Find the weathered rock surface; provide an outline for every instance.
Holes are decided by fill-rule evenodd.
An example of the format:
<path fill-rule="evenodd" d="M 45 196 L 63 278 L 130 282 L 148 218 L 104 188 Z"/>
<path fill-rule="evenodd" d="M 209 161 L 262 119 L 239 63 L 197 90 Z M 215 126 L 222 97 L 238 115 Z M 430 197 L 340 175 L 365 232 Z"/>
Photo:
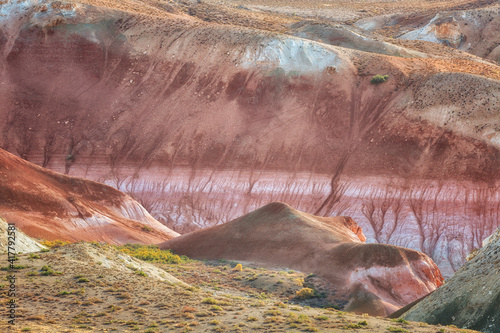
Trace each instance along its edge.
<path fill-rule="evenodd" d="M 439 288 L 404 314 L 403 318 L 414 321 L 423 321 L 431 324 L 452 325 L 472 329 L 487 333 L 496 333 L 500 331 L 500 228 L 488 240 L 483 248 L 455 274 L 446 284 Z"/>
<path fill-rule="evenodd" d="M 466 255 L 500 223 L 496 218 L 500 161 L 499 89 L 500 67 L 477 56 L 432 42 L 395 39 L 377 34 L 384 29 L 419 29 L 441 11 L 459 11 L 488 6 L 492 1 L 384 2 L 349 1 L 349 8 L 330 2 L 306 1 L 320 13 L 339 12 L 347 20 L 363 18 L 355 28 L 351 22 L 328 23 L 292 16 L 277 16 L 261 11 L 249 2 L 249 10 L 210 1 L 196 2 L 147 0 L 9 1 L 0 4 L 0 147 L 49 169 L 104 182 L 130 194 L 165 225 L 181 233 L 225 222 L 272 201 L 284 201 L 301 210 L 319 215 L 350 215 L 363 227 L 369 242 L 383 242 L 420 250 L 432 257 L 448 277 L 462 264 Z M 375 74 L 388 74 L 388 81 L 375 85 L 369 82 Z M 289 13 L 308 11 L 297 1 L 302 9 L 288 8 Z M 366 20 L 374 17 L 382 23 L 379 27 Z M 285 6 L 284 2 L 275 2 L 270 7 Z M 335 198 L 321 208 L 327 198 Z"/>
<path fill-rule="evenodd" d="M 335 284 L 338 289 L 347 294 L 350 302 L 346 308 L 351 311 L 376 315 L 386 315 L 434 290 L 442 284 L 443 279 L 438 268 L 428 256 L 417 251 L 389 245 L 373 244 L 365 244 L 363 235 L 359 227 L 348 217 L 334 217 L 324 218 L 302 213 L 283 203 L 272 203 L 225 224 L 183 235 L 163 243 L 159 246 L 193 258 L 214 259 L 242 260 L 291 268 L 302 271 L 319 274 Z"/>
<path fill-rule="evenodd" d="M 110 243 L 156 243 L 179 235 L 157 221 L 139 204 L 130 197 L 111 187 L 91 181 L 59 174 L 35 165 L 0 149 L 0 214 L 8 223 L 15 223 L 18 228 L 31 237 L 40 238 L 50 240 L 59 239 L 71 241 L 86 240 L 104 241 Z"/>
<path fill-rule="evenodd" d="M 8 225 L 6 221 L 2 218 L 0 212 L 0 252 L 5 252 L 26 253 L 37 252 L 46 247 L 31 238 L 27 236 L 20 230 L 16 229 L 14 235 L 9 235 Z M 9 236 L 15 236 L 15 244 L 12 248 L 12 251 L 8 251 Z"/>

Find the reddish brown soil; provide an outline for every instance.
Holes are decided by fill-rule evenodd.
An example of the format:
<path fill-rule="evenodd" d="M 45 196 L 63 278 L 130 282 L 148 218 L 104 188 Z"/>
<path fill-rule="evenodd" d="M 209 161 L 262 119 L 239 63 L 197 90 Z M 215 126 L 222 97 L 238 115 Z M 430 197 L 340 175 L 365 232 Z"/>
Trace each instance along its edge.
<path fill-rule="evenodd" d="M 10 223 L 14 223 L 29 236 L 50 240 L 58 239 L 71 241 L 88 240 L 104 241 L 110 243 L 157 243 L 177 235 L 154 219 L 136 202 L 126 195 L 111 187 L 79 178 L 62 175 L 32 164 L 0 149 L 0 215 Z"/>
<path fill-rule="evenodd" d="M 419 252 L 389 245 L 373 244 L 365 244 L 351 230 L 359 231 L 353 221 L 342 217 L 321 218 L 299 212 L 282 203 L 272 203 L 253 212 L 222 225 L 183 235 L 170 240 L 159 246 L 193 258 L 243 260 L 291 268 L 306 272 L 319 274 L 335 285 L 341 295 L 347 292 L 349 301 L 348 309 L 360 313 L 367 312 L 373 315 L 385 315 L 421 297 L 441 285 L 443 281 L 440 271 L 430 258 Z M 366 299 L 370 299 L 374 307 L 366 307 Z"/>
<path fill-rule="evenodd" d="M 352 30 L 353 19 L 397 13 L 395 31 L 403 27 L 405 19 L 411 28 L 419 27 L 445 7 L 456 10 L 490 6 L 490 1 L 291 2 L 291 15 L 278 14 L 256 6 L 270 6 L 282 12 L 284 2 L 248 3 L 252 10 L 215 2 L 109 1 L 90 1 L 48 2 L 20 16 L 12 15 L 0 32 L 0 147 L 38 164 L 73 175 L 92 177 L 125 190 L 125 179 L 139 185 L 130 191 L 153 212 L 158 207 L 171 206 L 154 212 L 165 223 L 184 231 L 226 221 L 235 216 L 235 203 L 243 214 L 262 201 L 251 189 L 264 172 L 275 172 L 275 178 L 285 179 L 278 196 L 274 190 L 266 194 L 264 203 L 285 199 L 304 204 L 309 213 L 315 213 L 329 194 L 328 186 L 313 194 L 292 190 L 296 172 L 308 173 L 311 188 L 318 177 L 333 177 L 333 191 L 341 178 L 364 182 L 365 177 L 383 177 L 388 184 L 397 183 L 407 193 L 427 183 L 445 181 L 459 191 L 466 182 L 476 193 L 495 188 L 500 172 L 500 125 L 495 113 L 499 105 L 499 67 L 465 52 L 427 42 L 399 41 L 370 32 L 355 30 L 379 48 L 358 50 L 353 42 L 350 48 L 331 47 L 318 37 L 325 33 L 322 27 L 309 40 L 291 37 L 295 24 L 316 19 L 296 9 L 329 8 Z M 453 229 L 441 222 L 429 223 L 429 229 L 444 249 L 434 252 L 436 243 L 424 244 L 425 235 L 411 214 L 395 228 L 394 237 L 385 240 L 424 251 L 437 260 L 452 261 L 454 269 L 462 263 L 466 253 L 480 242 L 486 228 L 498 226 L 498 218 L 480 222 L 493 209 L 477 207 L 463 196 L 451 196 L 451 206 L 424 197 L 437 208 L 427 216 L 438 222 L 450 218 L 448 207 L 462 207 L 469 213 L 453 218 Z M 210 186 L 225 178 L 227 170 L 251 174 L 247 179 L 231 186 L 245 190 L 220 194 Z M 162 191 L 141 188 L 152 178 L 151 165 L 160 170 Z M 171 179 L 188 168 L 185 187 L 170 192 Z M 405 48 L 403 54 L 374 52 L 385 47 L 382 42 Z M 388 81 L 377 85 L 369 83 L 375 74 L 388 74 Z M 338 212 L 337 207 L 326 207 L 317 214 L 329 215 Z M 352 214 L 358 222 L 365 215 L 357 207 Z M 197 188 L 191 180 L 207 176 Z M 461 247 L 448 246 L 452 240 L 460 243 Z M 410 212 L 408 199 L 402 211 Z M 318 18 L 328 28 L 333 24 Z M 318 68 L 323 59 L 331 59 Z M 350 203 L 340 200 L 340 207 Z"/>

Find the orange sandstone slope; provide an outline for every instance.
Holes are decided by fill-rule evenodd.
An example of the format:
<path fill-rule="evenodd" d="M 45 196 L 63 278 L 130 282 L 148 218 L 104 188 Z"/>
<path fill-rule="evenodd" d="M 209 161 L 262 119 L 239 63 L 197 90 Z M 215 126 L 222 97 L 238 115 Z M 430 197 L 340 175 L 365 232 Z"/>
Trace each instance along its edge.
<path fill-rule="evenodd" d="M 86 240 L 104 241 L 110 243 L 138 242 L 143 243 L 156 243 L 179 235 L 157 221 L 138 203 L 130 197 L 115 189 L 99 183 L 78 178 L 62 175 L 35 165 L 0 149 L 0 215 L 9 222 L 13 222 L 24 232 L 29 236 L 51 240 L 60 239 L 71 241 Z"/>
<path fill-rule="evenodd" d="M 431 259 L 423 253 L 399 247 L 379 244 L 364 244 L 364 235 L 355 222 L 349 217 L 320 217 L 300 212 L 283 203 L 272 203 L 225 224 L 183 235 L 163 243 L 159 246 L 194 258 L 209 259 L 243 260 L 270 265 L 277 265 L 318 274 L 334 284 L 343 293 L 347 293 L 348 302 L 346 310 L 375 315 L 385 315 L 423 296 L 439 287 L 443 281 L 440 271 Z"/>

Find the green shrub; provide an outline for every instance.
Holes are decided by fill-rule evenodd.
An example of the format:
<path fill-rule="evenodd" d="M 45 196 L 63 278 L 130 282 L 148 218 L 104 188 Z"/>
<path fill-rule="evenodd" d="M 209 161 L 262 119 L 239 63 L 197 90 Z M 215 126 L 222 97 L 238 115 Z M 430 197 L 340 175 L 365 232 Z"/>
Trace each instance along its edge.
<path fill-rule="evenodd" d="M 388 75 L 380 75 L 378 74 L 373 77 L 370 82 L 373 84 L 379 84 L 387 81 L 388 77 Z"/>
<path fill-rule="evenodd" d="M 302 289 L 296 292 L 296 298 L 301 299 L 309 299 L 314 297 L 315 295 L 314 290 L 310 288 L 302 288 Z"/>
<path fill-rule="evenodd" d="M 139 271 L 136 271 L 136 274 L 144 277 L 147 277 L 147 274 L 141 270 L 137 270 Z"/>
<path fill-rule="evenodd" d="M 173 254 L 170 250 L 161 250 L 158 246 L 154 245 L 127 244 L 126 244 L 121 246 L 116 246 L 117 249 L 136 258 L 149 262 L 171 264 L 178 264 L 189 261 L 187 257 Z"/>
<path fill-rule="evenodd" d="M 55 271 L 53 269 L 46 265 L 44 265 L 41 269 L 42 273 L 40 274 L 45 276 L 56 275 L 60 275 L 63 273 Z"/>
<path fill-rule="evenodd" d="M 202 300 L 202 303 L 205 304 L 218 304 L 217 300 L 216 300 L 212 298 L 206 298 Z"/>
<path fill-rule="evenodd" d="M 210 308 L 210 310 L 218 312 L 221 311 L 223 311 L 222 307 L 221 307 L 217 305 L 212 305 Z"/>
<path fill-rule="evenodd" d="M 151 232 L 154 230 L 150 227 L 148 226 L 142 226 L 141 229 L 146 232 Z"/>
<path fill-rule="evenodd" d="M 69 244 L 69 242 L 67 241 L 59 240 L 56 240 L 52 241 L 43 241 L 40 243 L 48 248 L 55 248 L 63 246 Z M 41 250 L 41 252 L 45 252 L 47 251 Z"/>

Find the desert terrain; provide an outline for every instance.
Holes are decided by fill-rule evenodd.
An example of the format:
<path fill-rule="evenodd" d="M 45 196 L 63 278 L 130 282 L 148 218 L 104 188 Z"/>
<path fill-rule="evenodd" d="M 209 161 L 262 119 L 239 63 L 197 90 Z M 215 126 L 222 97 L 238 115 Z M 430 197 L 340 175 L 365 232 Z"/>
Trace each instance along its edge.
<path fill-rule="evenodd" d="M 176 232 L 184 233 L 226 222 L 273 201 L 283 201 L 304 212 L 325 216 L 350 215 L 360 224 L 370 242 L 382 242 L 426 252 L 449 278 L 465 261 L 465 257 L 498 227 L 499 124 L 498 5 L 495 1 L 342 1 L 245 2 L 193 1 L 89 1 L 45 2 L 7 1 L 2 4 L 0 20 L 1 74 L 0 147 L 38 165 L 74 176 L 100 181 L 127 193 L 142 204 L 154 218 Z M 387 76 L 386 83 L 370 83 L 375 75 Z"/>
<path fill-rule="evenodd" d="M 17 324 L 13 329 L 2 320 L 0 330 L 12 332 L 86 332 L 90 331 L 147 332 L 309 332 L 425 332 L 472 333 L 476 331 L 460 329 L 453 326 L 438 326 L 404 320 L 353 314 L 337 310 L 337 305 L 327 303 L 321 289 L 322 283 L 313 275 L 282 268 L 268 269 L 252 265 L 242 265 L 238 270 L 236 261 L 202 261 L 170 256 L 160 262 L 150 263 L 135 258 L 114 247 L 97 243 L 79 243 L 54 247 L 44 252 L 21 254 L 16 262 L 17 285 L 20 291 Z M 304 288 L 315 291 L 303 297 L 298 293 Z M 2 285 L 1 293 L 5 293 L 6 287 Z M 2 316 L 7 310 L 2 306 Z M 10 273 L 2 271 L 3 276 Z"/>
<path fill-rule="evenodd" d="M 498 280 L 498 242 L 483 243 L 500 225 L 500 4 L 493 0 L 293 0 L 289 1 L 235 0 L 0 0 L 0 221 L 2 232 L 8 232 L 7 222 L 19 228 L 21 302 L 20 320 L 26 331 L 134 330 L 151 331 L 332 331 L 459 332 L 469 328 L 489 333 L 498 333 L 498 319 L 493 312 Z M 156 267 L 121 269 L 129 243 L 156 245 L 186 256 Z M 480 273 L 489 289 L 476 298 L 469 280 Z M 311 299 L 296 300 L 301 287 L 316 291 Z M 96 252 L 107 251 L 116 263 L 103 267 L 104 260 Z M 368 315 L 384 316 L 400 308 L 398 322 Z M 76 292 L 87 281 L 94 288 L 89 294 Z M 64 308 L 82 307 L 79 318 Z M 457 326 L 435 327 L 406 320 Z M 297 323 L 295 312 L 309 317 Z M 434 290 L 428 298 L 404 307 Z M 266 278 L 252 280 L 261 269 Z M 119 299 L 120 292 L 129 293 L 131 298 Z M 137 285 L 148 297 L 142 301 Z M 228 288 L 226 298 L 217 288 Z M 197 316 L 198 312 L 221 318 Z M 0 237 L 3 247 L 10 241 Z M 214 303 L 202 302 L 212 296 Z"/>

